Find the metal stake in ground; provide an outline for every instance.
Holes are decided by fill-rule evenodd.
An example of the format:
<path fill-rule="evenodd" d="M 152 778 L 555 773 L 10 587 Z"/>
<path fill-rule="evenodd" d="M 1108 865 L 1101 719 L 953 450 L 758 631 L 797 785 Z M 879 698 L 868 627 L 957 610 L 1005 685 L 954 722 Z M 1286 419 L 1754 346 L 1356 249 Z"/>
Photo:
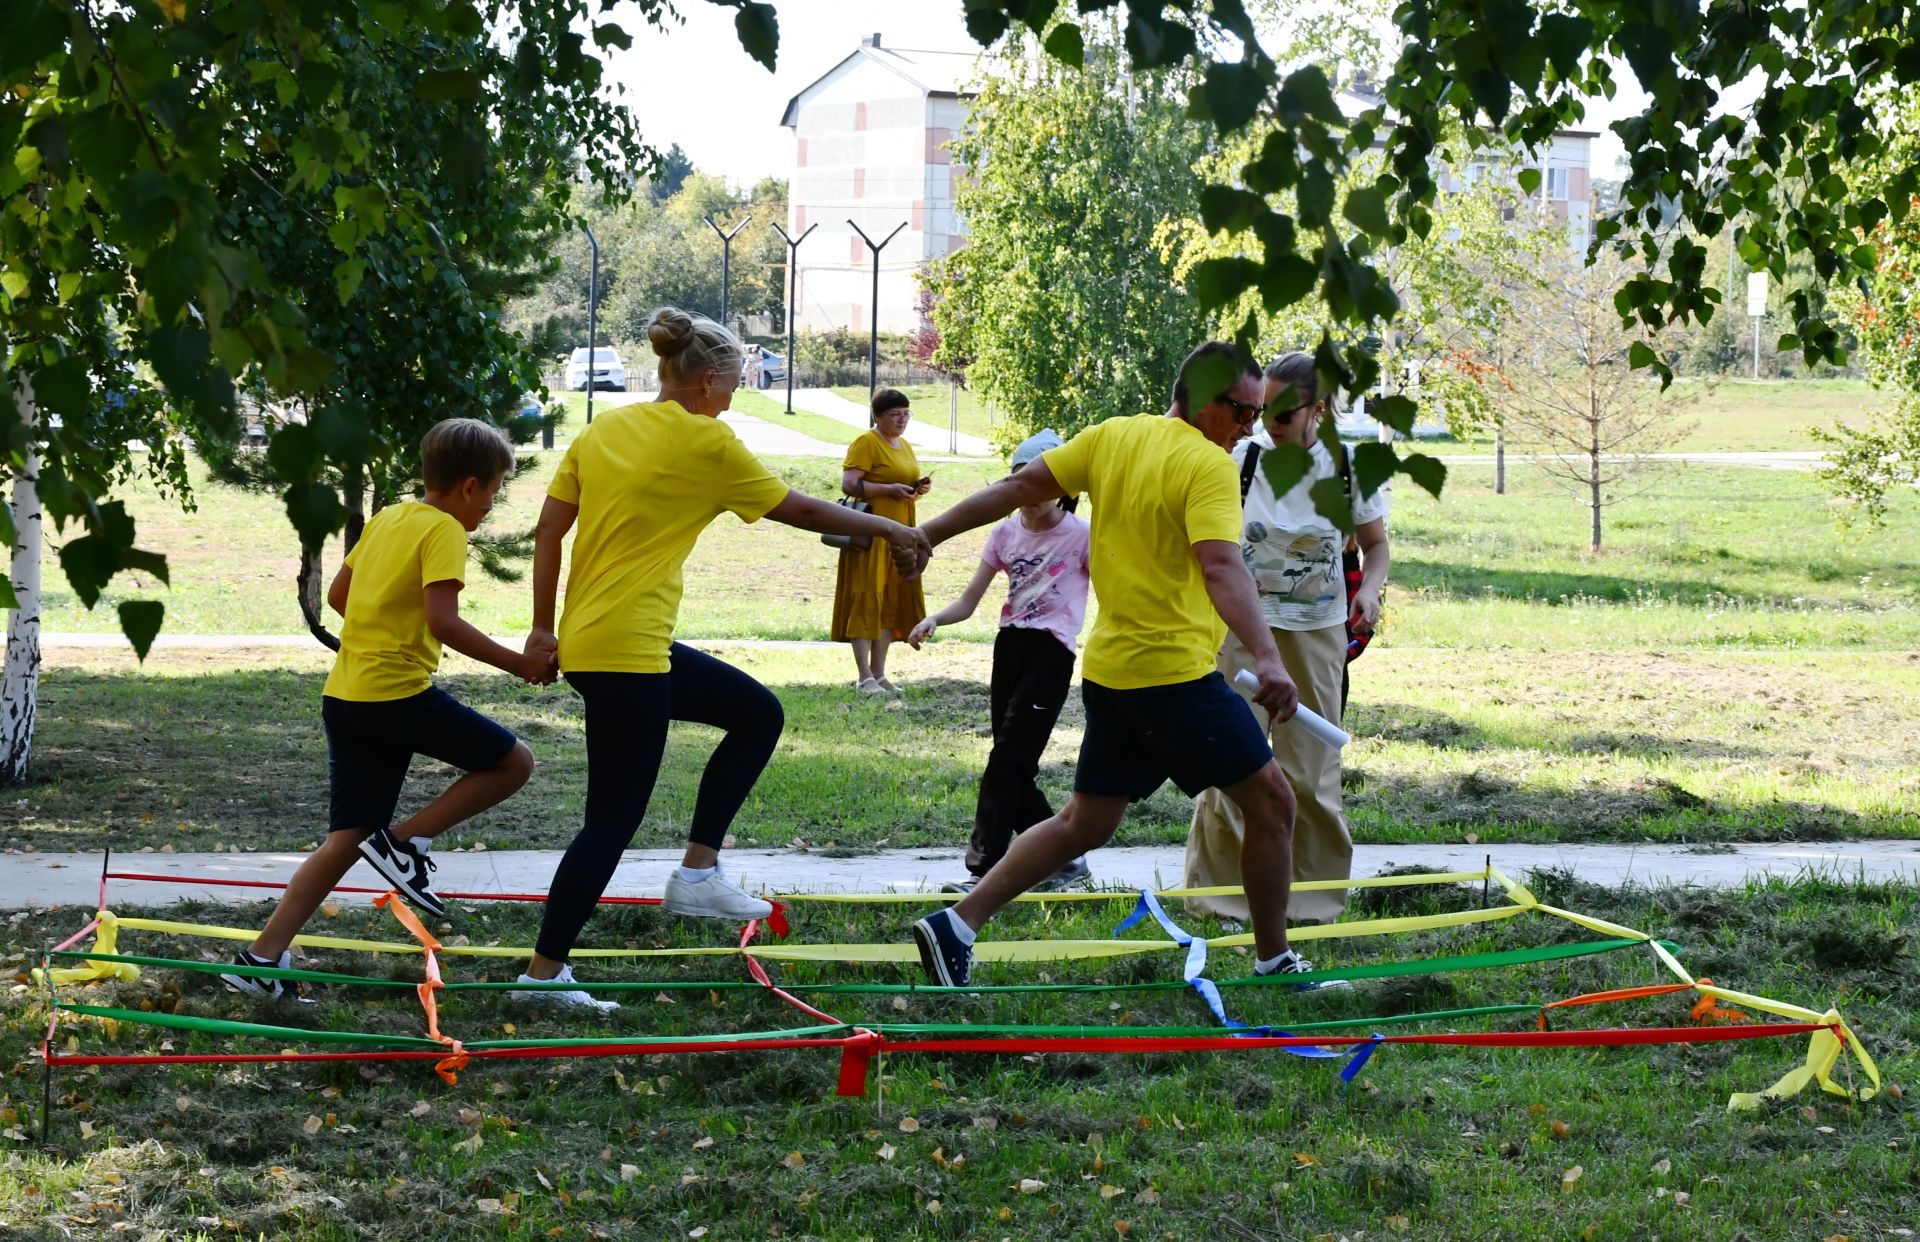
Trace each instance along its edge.
<path fill-rule="evenodd" d="M 794 380 L 797 363 L 795 355 L 795 319 L 797 312 L 797 249 L 819 224 L 810 225 L 796 240 L 780 225 L 775 222 L 774 227 L 789 248 L 789 296 L 787 308 L 787 356 L 786 360 L 787 396 L 785 413 L 790 416 L 794 413 L 792 400 Z"/>
<path fill-rule="evenodd" d="M 879 272 L 880 252 L 908 223 L 903 221 L 877 245 L 850 217 L 847 222 L 870 249 L 872 257 L 872 294 L 870 318 L 870 374 L 869 393 L 870 399 L 877 389 L 877 329 Z"/>
<path fill-rule="evenodd" d="M 723 276 L 720 321 L 723 326 L 729 326 L 730 292 L 730 246 L 733 239 L 751 220 L 751 216 L 742 220 L 729 231 L 723 231 L 708 215 L 702 218 L 721 239 L 723 248 Z"/>

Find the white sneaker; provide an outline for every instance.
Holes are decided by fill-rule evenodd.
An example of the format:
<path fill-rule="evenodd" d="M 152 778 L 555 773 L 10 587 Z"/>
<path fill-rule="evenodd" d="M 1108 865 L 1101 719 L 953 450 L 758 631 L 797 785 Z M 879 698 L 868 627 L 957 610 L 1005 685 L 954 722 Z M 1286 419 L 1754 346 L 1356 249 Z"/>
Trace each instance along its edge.
<path fill-rule="evenodd" d="M 667 912 L 687 916 L 743 920 L 765 918 L 771 915 L 773 907 L 769 902 L 750 896 L 726 877 L 717 864 L 712 873 L 700 881 L 685 880 L 677 869 L 670 875 L 666 885 L 663 907 Z"/>
<path fill-rule="evenodd" d="M 537 990 L 517 990 L 509 992 L 509 997 L 519 1001 L 538 1003 L 552 1003 L 571 1007 L 588 1009 L 604 1013 L 616 1011 L 622 1007 L 615 1001 L 599 999 L 584 990 L 543 989 Z M 516 981 L 525 984 L 577 983 L 569 964 L 565 964 L 553 979 L 541 980 L 524 973 Z"/>
<path fill-rule="evenodd" d="M 870 695 L 882 695 L 888 692 L 877 679 L 870 677 L 856 682 L 856 688 L 859 693 Z"/>
<path fill-rule="evenodd" d="M 904 697 L 904 692 L 886 677 L 874 679 L 881 692 L 894 697 Z"/>

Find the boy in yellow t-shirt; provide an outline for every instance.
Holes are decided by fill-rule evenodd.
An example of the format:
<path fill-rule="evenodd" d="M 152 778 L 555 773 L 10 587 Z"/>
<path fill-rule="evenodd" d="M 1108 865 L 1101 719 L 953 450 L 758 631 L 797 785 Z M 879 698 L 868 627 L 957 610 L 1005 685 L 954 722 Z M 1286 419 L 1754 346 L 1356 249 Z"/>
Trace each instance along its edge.
<path fill-rule="evenodd" d="M 254 972 L 291 969 L 291 941 L 356 860 L 363 857 L 410 903 L 438 916 L 445 909 L 430 889 L 429 839 L 505 799 L 524 785 L 534 770 L 533 754 L 511 732 L 431 684 L 443 645 L 537 684 L 551 683 L 557 674 L 550 656 L 517 652 L 494 642 L 459 616 L 458 595 L 464 584 L 468 534 L 482 522 L 514 461 L 510 446 L 495 428 L 476 419 L 451 419 L 435 425 L 421 443 L 425 501 L 389 506 L 371 520 L 330 586 L 327 602 L 344 618 L 336 661 L 323 689 L 322 715 L 328 739 L 331 810 L 329 837 L 299 868 L 262 933 L 233 962 L 245 972 L 220 975 L 233 989 L 274 998 L 291 994 L 290 982 Z M 423 753 L 464 770 L 464 775 L 398 828 L 389 827 L 413 754 Z"/>
<path fill-rule="evenodd" d="M 951 507 L 923 528 L 934 545 L 1022 506 L 1085 491 L 1091 501 L 1091 582 L 1101 608 L 1082 661 L 1086 723 L 1071 799 L 1061 811 L 1018 836 L 1004 857 L 958 903 L 917 921 L 913 928 L 923 965 L 940 985 L 968 984 L 976 931 L 1005 904 L 1112 837 L 1132 800 L 1147 797 L 1169 778 L 1189 796 L 1217 786 L 1246 813 L 1242 866 L 1261 975 L 1309 973 L 1314 967 L 1288 946 L 1286 925 L 1294 799 L 1258 722 L 1214 667 L 1214 654 L 1227 627 L 1248 646 L 1260 684 L 1254 700 L 1283 722 L 1294 714 L 1298 695 L 1262 617 L 1254 585 L 1240 554 L 1240 513 L 1236 472 L 1227 452 L 1261 413 L 1262 375 L 1229 344 L 1210 340 L 1182 362 L 1167 414 L 1114 418 L 1095 425 L 1011 476 Z"/>

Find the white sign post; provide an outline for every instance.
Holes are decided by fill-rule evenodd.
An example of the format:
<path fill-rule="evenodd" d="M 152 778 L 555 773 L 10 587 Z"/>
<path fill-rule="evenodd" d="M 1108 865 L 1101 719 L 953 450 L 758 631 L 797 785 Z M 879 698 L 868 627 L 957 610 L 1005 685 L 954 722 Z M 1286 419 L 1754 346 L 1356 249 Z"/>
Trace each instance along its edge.
<path fill-rule="evenodd" d="M 1763 271 L 1749 274 L 1747 293 L 1747 312 L 1754 324 L 1753 367 L 1753 378 L 1759 379 L 1759 366 L 1761 322 L 1766 313 L 1768 290 L 1768 274 Z"/>

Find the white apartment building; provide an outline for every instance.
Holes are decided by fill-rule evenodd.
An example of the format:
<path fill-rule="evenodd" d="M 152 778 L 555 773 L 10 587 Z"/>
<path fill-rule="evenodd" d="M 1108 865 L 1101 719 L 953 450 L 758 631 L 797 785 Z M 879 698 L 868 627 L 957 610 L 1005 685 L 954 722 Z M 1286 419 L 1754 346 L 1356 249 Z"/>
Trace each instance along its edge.
<path fill-rule="evenodd" d="M 918 273 L 927 263 L 961 247 L 965 235 L 953 211 L 955 172 L 948 143 L 965 125 L 975 53 L 884 48 L 877 34 L 790 100 L 781 123 L 794 134 L 794 164 L 789 190 L 789 233 L 794 237 L 815 228 L 798 252 L 797 325 L 803 331 L 846 329 L 865 332 L 873 325 L 873 255 L 849 219 L 877 243 L 899 229 L 880 253 L 877 323 L 882 332 L 908 332 L 920 327 Z"/>

